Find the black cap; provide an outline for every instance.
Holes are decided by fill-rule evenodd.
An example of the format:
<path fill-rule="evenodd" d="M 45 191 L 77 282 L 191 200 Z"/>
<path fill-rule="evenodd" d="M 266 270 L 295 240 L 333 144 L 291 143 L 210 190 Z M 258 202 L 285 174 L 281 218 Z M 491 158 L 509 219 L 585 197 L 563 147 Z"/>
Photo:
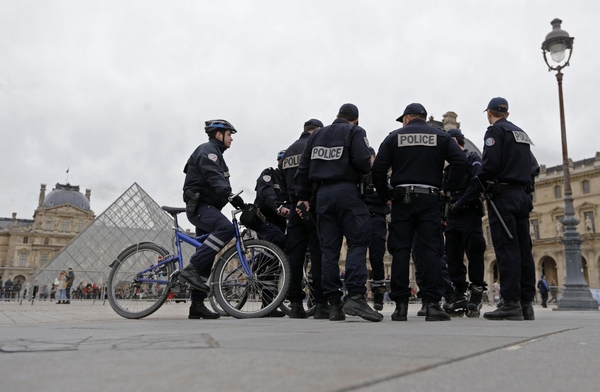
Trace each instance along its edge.
<path fill-rule="evenodd" d="M 320 120 L 316 119 L 310 119 L 304 123 L 304 126 L 311 126 L 309 125 L 315 126 L 321 128 L 323 127 L 323 123 Z"/>
<path fill-rule="evenodd" d="M 376 153 L 374 149 L 374 148 L 369 146 L 368 149 L 371 156 L 375 156 L 376 154 Z"/>
<path fill-rule="evenodd" d="M 487 107 L 484 111 L 484 112 L 488 110 L 494 110 L 500 112 L 507 112 L 508 110 L 508 103 L 506 99 L 500 97 L 496 97 L 491 99 Z"/>
<path fill-rule="evenodd" d="M 427 116 L 427 112 L 425 108 L 421 104 L 417 103 L 410 103 L 405 109 L 403 113 L 396 121 L 401 122 L 403 121 L 403 117 L 406 115 L 416 114 L 420 115 Z"/>
<path fill-rule="evenodd" d="M 446 132 L 452 137 L 461 138 L 465 139 L 464 138 L 464 136 L 462 133 L 459 129 L 451 129 Z"/>
<path fill-rule="evenodd" d="M 359 113 L 358 109 L 355 105 L 350 103 L 345 103 L 347 104 L 342 105 L 339 110 L 339 113 L 344 113 L 351 114 L 357 117 L 359 117 Z"/>

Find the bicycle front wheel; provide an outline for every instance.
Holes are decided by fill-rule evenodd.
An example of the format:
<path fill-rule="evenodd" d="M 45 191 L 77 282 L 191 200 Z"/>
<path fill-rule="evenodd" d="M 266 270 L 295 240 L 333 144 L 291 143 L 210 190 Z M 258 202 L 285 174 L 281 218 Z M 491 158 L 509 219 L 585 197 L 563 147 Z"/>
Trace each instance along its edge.
<path fill-rule="evenodd" d="M 288 261 L 283 251 L 275 245 L 269 242 L 261 240 L 249 240 L 244 242 L 244 255 L 251 270 L 251 274 L 247 274 L 243 267 L 235 245 L 228 249 L 218 261 L 215 267 L 213 278 L 215 296 L 224 311 L 237 318 L 255 318 L 264 316 L 277 308 L 284 300 L 289 286 L 290 272 Z"/>
<path fill-rule="evenodd" d="M 169 277 L 174 270 L 174 262 L 170 262 L 163 265 L 151 268 L 165 258 L 168 254 L 167 250 L 155 243 L 147 242 L 133 245 L 125 249 L 111 265 L 112 268 L 108 278 L 108 301 L 115 312 L 123 317 L 131 319 L 137 319 L 145 317 L 153 313 L 163 305 L 170 291 Z"/>

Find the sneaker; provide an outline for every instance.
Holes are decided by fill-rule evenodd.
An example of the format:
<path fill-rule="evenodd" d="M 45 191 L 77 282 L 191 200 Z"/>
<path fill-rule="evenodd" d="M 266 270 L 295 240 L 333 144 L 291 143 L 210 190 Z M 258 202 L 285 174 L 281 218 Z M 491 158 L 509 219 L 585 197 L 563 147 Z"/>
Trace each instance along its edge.
<path fill-rule="evenodd" d="M 329 320 L 332 321 L 340 321 L 345 320 L 345 315 L 342 308 L 341 300 L 340 298 L 336 298 L 334 299 L 330 299 L 329 302 Z"/>
<path fill-rule="evenodd" d="M 326 303 L 317 303 L 316 306 L 314 315 L 314 319 L 329 319 L 330 309 L 328 304 Z"/>
<path fill-rule="evenodd" d="M 206 283 L 207 279 L 201 276 L 198 271 L 196 267 L 190 263 L 182 270 L 178 277 L 178 280 L 188 283 L 192 288 L 200 291 L 209 292 L 210 290 L 209 286 Z"/>
<path fill-rule="evenodd" d="M 425 306 L 426 311 L 425 320 L 428 321 L 450 321 L 451 319 L 449 315 L 442 309 L 439 303 L 434 302 L 432 303 L 426 303 Z"/>
<path fill-rule="evenodd" d="M 391 319 L 394 321 L 407 321 L 408 305 L 408 303 L 404 303 L 396 302 L 396 307 L 392 315 L 391 314 Z"/>
<path fill-rule="evenodd" d="M 523 312 L 519 301 L 514 301 L 502 300 L 498 305 L 497 309 L 493 311 L 484 313 L 483 318 L 490 320 L 504 320 L 523 321 L 524 319 Z"/>
<path fill-rule="evenodd" d="M 373 307 L 375 310 L 380 311 L 383 309 L 383 303 L 385 291 L 386 291 L 385 286 L 380 286 L 373 289 L 374 302 L 374 306 Z"/>
<path fill-rule="evenodd" d="M 521 303 L 522 312 L 524 320 L 530 321 L 535 320 L 534 310 L 532 302 L 527 302 L 521 301 L 520 305 Z"/>
<path fill-rule="evenodd" d="M 358 316 L 366 320 L 376 322 L 383 320 L 383 315 L 372 309 L 367 303 L 363 295 L 361 294 L 354 294 L 349 296 L 346 302 L 343 307 L 343 312 L 350 316 Z"/>
<path fill-rule="evenodd" d="M 291 312 L 290 310 L 289 318 L 301 319 L 305 319 L 308 317 L 303 305 L 302 302 L 291 302 L 290 306 Z"/>
<path fill-rule="evenodd" d="M 204 302 L 196 301 L 192 301 L 189 311 L 188 319 L 216 319 L 220 318 L 220 314 L 210 311 L 204 304 Z"/>

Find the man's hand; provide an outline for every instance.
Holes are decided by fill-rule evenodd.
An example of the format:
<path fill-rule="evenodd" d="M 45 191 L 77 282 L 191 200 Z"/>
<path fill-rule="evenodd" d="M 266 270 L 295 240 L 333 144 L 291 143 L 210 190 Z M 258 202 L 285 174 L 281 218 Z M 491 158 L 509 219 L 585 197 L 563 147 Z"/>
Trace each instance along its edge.
<path fill-rule="evenodd" d="M 283 216 L 281 217 L 287 218 L 291 210 L 283 206 L 280 206 L 277 210 L 278 215 Z"/>
<path fill-rule="evenodd" d="M 301 201 L 303 200 L 297 202 L 296 211 L 298 215 L 302 218 L 303 218 L 303 210 L 307 212 L 310 210 L 310 206 L 308 201 Z"/>

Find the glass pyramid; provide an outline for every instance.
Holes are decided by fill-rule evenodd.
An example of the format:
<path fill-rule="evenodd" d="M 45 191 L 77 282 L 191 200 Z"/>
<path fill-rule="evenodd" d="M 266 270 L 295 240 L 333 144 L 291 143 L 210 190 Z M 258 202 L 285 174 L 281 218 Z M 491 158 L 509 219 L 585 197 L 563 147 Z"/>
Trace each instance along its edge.
<path fill-rule="evenodd" d="M 106 285 L 110 270 L 109 266 L 124 249 L 133 244 L 141 242 L 157 242 L 172 253 L 173 219 L 135 182 L 131 187 L 127 190 L 100 215 L 82 232 L 77 236 L 45 266 L 40 266 L 40 270 L 34 278 L 36 285 L 46 285 L 51 286 L 61 271 L 73 268 L 75 275 L 73 290 L 80 284 L 95 283 L 100 287 Z M 195 249 L 187 245 L 182 247 L 184 263 L 188 262 L 191 255 Z"/>

